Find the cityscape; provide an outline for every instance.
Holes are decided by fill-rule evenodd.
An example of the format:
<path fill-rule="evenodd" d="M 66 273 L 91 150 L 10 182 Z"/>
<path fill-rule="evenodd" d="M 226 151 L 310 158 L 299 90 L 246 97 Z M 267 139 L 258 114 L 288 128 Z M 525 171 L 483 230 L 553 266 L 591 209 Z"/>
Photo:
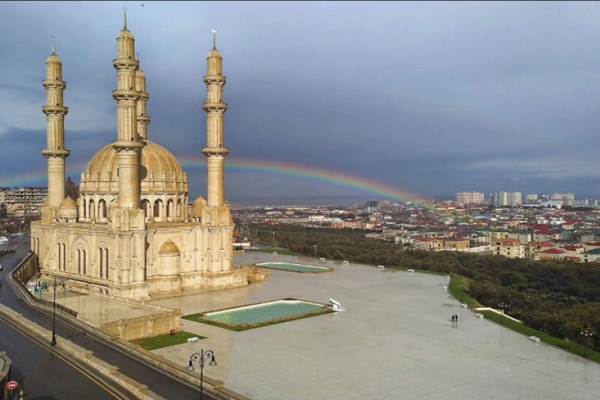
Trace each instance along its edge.
<path fill-rule="evenodd" d="M 586 44 L 600 39 L 600 5 L 595 3 L 313 2 L 156 2 L 7 2 L 0 4 L 0 45 L 6 57 L 4 77 L 0 78 L 1 137 L 0 162 L 0 400 L 46 399 L 259 400 L 466 399 L 597 399 L 600 387 L 600 227 L 600 199 L 597 148 L 600 57 Z"/>

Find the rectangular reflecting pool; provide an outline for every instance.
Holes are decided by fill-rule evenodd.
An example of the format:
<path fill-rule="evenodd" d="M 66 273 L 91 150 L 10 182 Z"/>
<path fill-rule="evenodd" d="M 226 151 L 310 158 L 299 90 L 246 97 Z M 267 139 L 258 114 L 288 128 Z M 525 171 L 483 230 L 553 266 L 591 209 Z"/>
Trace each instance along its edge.
<path fill-rule="evenodd" d="M 299 300 L 278 300 L 270 302 L 246 306 L 226 310 L 204 313 L 203 319 L 220 324 L 227 325 L 241 325 L 252 326 L 279 321 L 297 318 L 312 314 L 319 314 L 330 310 L 325 305 Z"/>
<path fill-rule="evenodd" d="M 297 264 L 293 263 L 281 262 L 269 262 L 257 264 L 257 266 L 267 268 L 271 268 L 275 269 L 291 271 L 296 272 L 325 272 L 332 271 L 332 268 L 317 266 Z"/>

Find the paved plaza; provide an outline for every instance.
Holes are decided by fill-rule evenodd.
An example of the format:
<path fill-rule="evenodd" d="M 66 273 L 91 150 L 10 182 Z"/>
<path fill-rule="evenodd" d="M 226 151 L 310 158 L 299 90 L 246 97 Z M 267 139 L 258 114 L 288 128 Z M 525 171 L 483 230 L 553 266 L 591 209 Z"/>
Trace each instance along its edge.
<path fill-rule="evenodd" d="M 236 258 L 236 264 L 273 261 L 285 261 L 334 267 L 334 272 L 322 274 L 303 274 L 273 270 L 268 281 L 243 288 L 156 301 L 152 303 L 174 308 L 182 308 L 183 315 L 289 297 L 325 303 L 331 298 L 338 300 L 348 311 L 289 322 L 242 332 L 236 332 L 183 320 L 184 330 L 209 337 L 199 342 L 169 347 L 154 351 L 185 366 L 191 354 L 202 349 L 215 350 L 219 366 L 205 368 L 205 374 L 213 378 L 223 380 L 228 388 L 258 400 L 442 399 L 459 398 L 463 400 L 550 399 L 597 399 L 600 392 L 600 366 L 546 345 L 533 343 L 525 337 L 485 320 L 480 320 L 449 297 L 444 288 L 448 280 L 442 276 L 403 272 L 279 255 L 251 253 Z M 454 328 L 449 320 L 452 314 L 459 314 L 458 326 Z"/>
<path fill-rule="evenodd" d="M 116 300 L 105 297 L 84 294 L 67 290 L 64 291 L 59 288 L 56 294 L 56 302 L 78 312 L 79 318 L 95 326 L 105 323 L 124 319 L 135 318 L 156 313 L 155 309 L 137 304 L 128 302 L 121 300 Z M 46 292 L 42 292 L 41 298 L 51 301 L 53 300 L 53 289 L 51 288 Z"/>
<path fill-rule="evenodd" d="M 235 332 L 182 319 L 183 330 L 208 337 L 198 342 L 158 349 L 154 351 L 186 367 L 191 353 L 211 349 L 216 353 L 218 366 L 206 366 L 205 374 L 225 382 L 227 387 L 256 400 L 450 399 L 472 400 L 541 399 L 546 400 L 597 399 L 600 392 L 600 366 L 544 344 L 535 344 L 523 336 L 476 317 L 448 295 L 444 287 L 448 280 L 443 276 L 395 271 L 312 259 L 262 253 L 236 256 L 235 264 L 281 261 L 332 267 L 334 272 L 315 274 L 270 270 L 269 280 L 242 288 L 156 300 L 150 303 L 183 310 L 183 315 L 291 297 L 326 304 L 330 298 L 337 300 L 348 311 L 303 319 L 241 332 Z M 138 305 L 60 290 L 56 301 L 78 311 L 94 324 L 138 316 L 151 312 Z M 449 317 L 453 314 L 459 314 L 458 326 L 453 327 Z M 44 298 L 51 299 L 52 291 L 43 293 Z"/>

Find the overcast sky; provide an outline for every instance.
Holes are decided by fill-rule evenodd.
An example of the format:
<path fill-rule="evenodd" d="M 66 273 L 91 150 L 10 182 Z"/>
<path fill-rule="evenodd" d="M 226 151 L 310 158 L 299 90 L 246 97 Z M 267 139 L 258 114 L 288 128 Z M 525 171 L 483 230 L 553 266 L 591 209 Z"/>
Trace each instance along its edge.
<path fill-rule="evenodd" d="M 43 86 L 45 60 L 50 53 L 50 36 L 54 34 L 67 86 L 66 146 L 71 152 L 67 165 L 83 164 L 102 146 L 116 139 L 116 104 L 110 92 L 116 87 L 116 73 L 111 64 L 116 54 L 116 36 L 122 25 L 122 7 L 128 7 L 128 27 L 135 36 L 149 92 L 149 139 L 167 147 L 177 156 L 199 156 L 205 141 L 205 115 L 200 106 L 205 100 L 206 55 L 211 47 L 211 29 L 218 30 L 218 46 L 224 56 L 225 100 L 230 106 L 225 116 L 225 145 L 231 149 L 230 159 L 248 158 L 271 162 L 285 162 L 353 175 L 423 196 L 449 195 L 462 190 L 496 191 L 600 193 L 600 2 L 585 2 L 118 2 L 0 2 L 0 184 L 45 169 L 46 161 L 39 151 L 46 146 Z M 226 177 L 228 199 L 257 196 L 358 195 L 379 199 L 366 192 L 284 174 L 229 171 Z M 187 169 L 192 195 L 205 194 L 204 169 Z"/>

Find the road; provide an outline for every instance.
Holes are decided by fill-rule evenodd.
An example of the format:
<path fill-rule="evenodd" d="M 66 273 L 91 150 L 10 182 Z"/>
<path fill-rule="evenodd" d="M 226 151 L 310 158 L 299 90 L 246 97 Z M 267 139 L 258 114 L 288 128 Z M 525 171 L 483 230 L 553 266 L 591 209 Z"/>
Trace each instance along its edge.
<path fill-rule="evenodd" d="M 42 399 L 47 400 L 91 398 L 101 400 L 112 400 L 121 398 L 118 394 L 114 393 L 109 389 L 69 363 L 50 349 L 37 342 L 0 320 L 0 349 L 4 350 L 13 362 L 11 370 L 11 378 L 19 383 L 24 391 L 26 399 L 31 400 Z"/>
<path fill-rule="evenodd" d="M 200 389 L 192 388 L 138 361 L 100 341 L 95 339 L 76 329 L 69 327 L 57 316 L 56 332 L 59 337 L 63 337 L 84 348 L 93 352 L 95 356 L 110 364 L 117 366 L 120 372 L 133 379 L 148 386 L 150 390 L 169 400 L 177 400 L 198 399 Z M 7 255 L 0 260 L 4 268 L 0 273 L 0 280 L 2 280 L 2 289 L 0 289 L 0 302 L 21 314 L 26 318 L 37 323 L 48 330 L 52 329 L 52 317 L 32 307 L 16 296 L 6 281 L 6 276 L 29 251 L 29 237 L 11 239 L 11 246 L 16 246 L 16 253 Z M 82 397 L 66 397 L 61 395 L 60 400 L 78 399 Z M 205 392 L 204 397 L 208 400 L 218 400 Z M 27 352 L 33 346 L 29 345 Z"/>

